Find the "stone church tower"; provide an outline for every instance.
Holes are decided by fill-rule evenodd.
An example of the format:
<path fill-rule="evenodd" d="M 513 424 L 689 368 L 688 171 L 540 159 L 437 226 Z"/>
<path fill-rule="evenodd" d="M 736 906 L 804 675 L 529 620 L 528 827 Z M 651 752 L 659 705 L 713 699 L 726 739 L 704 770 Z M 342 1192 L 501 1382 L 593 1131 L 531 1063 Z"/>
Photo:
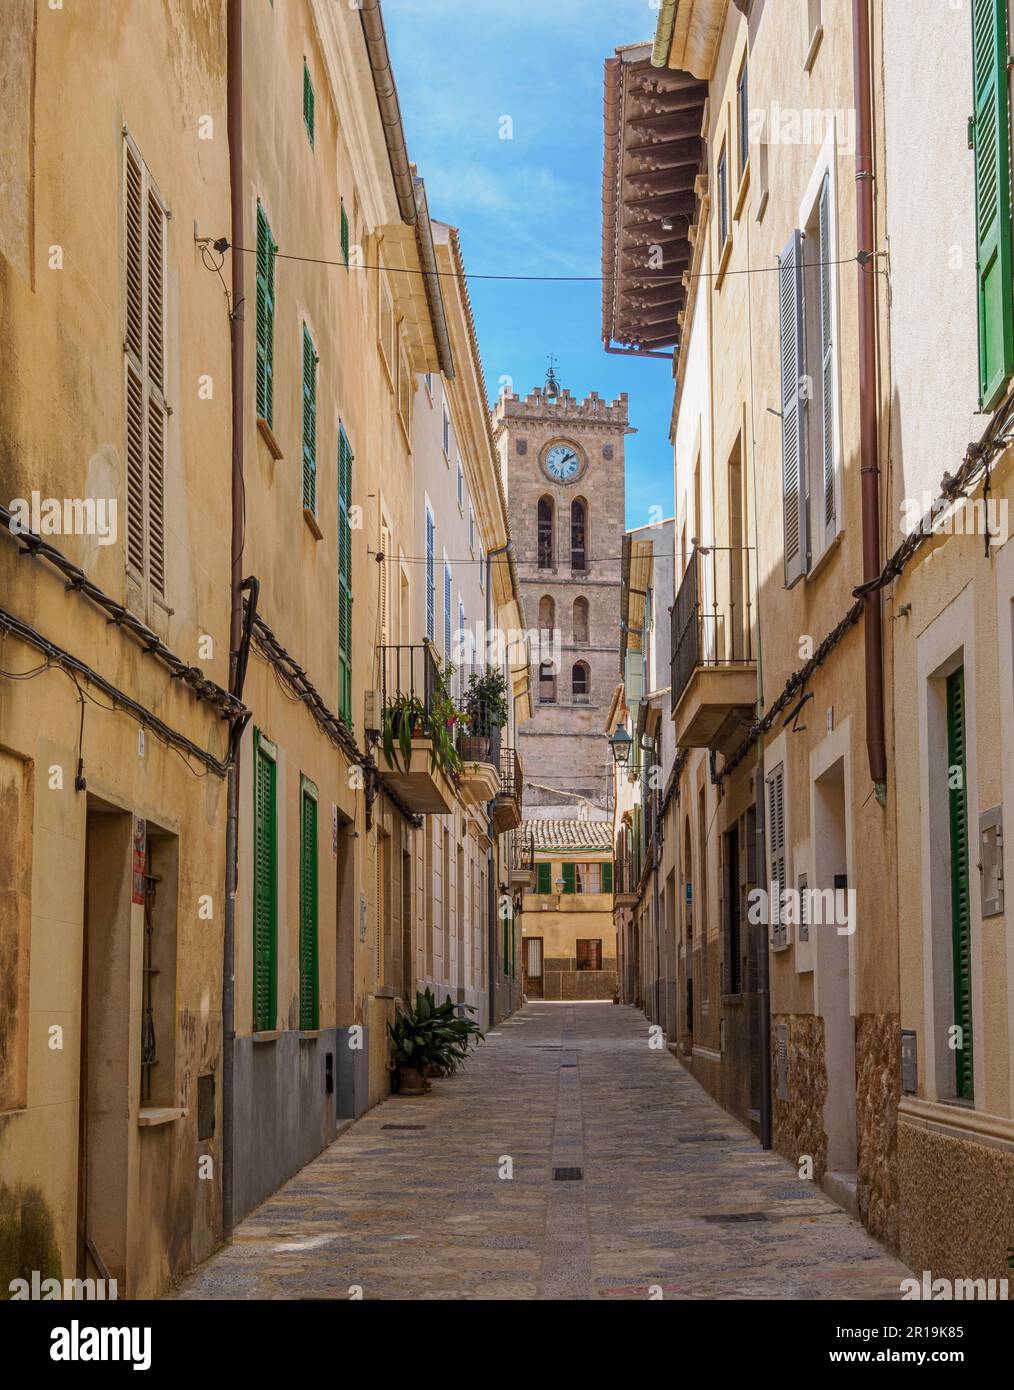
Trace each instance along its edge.
<path fill-rule="evenodd" d="M 619 612 L 622 539 L 625 527 L 625 437 L 630 431 L 626 393 L 610 404 L 593 392 L 582 402 L 560 389 L 551 368 L 545 388 L 532 391 L 525 399 L 503 393 L 493 409 L 493 424 L 507 496 L 528 628 L 539 628 L 547 661 L 538 666 L 539 651 L 533 650 L 533 686 L 536 693 L 535 716 L 519 729 L 519 749 L 524 766 L 526 815 L 555 818 L 606 817 L 612 760 L 603 729 L 619 676 Z"/>

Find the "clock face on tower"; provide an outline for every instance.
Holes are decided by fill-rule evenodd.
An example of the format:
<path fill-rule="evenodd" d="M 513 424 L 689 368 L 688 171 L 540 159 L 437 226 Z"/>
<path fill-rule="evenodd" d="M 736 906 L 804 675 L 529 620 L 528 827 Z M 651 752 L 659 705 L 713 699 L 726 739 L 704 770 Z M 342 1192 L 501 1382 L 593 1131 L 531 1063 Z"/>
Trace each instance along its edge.
<path fill-rule="evenodd" d="M 576 481 L 583 471 L 582 459 L 575 446 L 567 442 L 560 442 L 553 445 L 546 451 L 543 461 L 544 469 L 554 481 L 567 484 Z"/>

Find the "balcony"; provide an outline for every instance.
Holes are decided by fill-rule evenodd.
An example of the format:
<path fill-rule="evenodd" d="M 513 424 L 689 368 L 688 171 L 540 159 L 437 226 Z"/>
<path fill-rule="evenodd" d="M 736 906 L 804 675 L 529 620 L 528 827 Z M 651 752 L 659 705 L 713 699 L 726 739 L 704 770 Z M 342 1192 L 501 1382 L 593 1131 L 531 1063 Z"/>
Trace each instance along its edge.
<path fill-rule="evenodd" d="M 522 823 L 523 797 L 523 781 L 522 764 L 516 749 L 504 746 L 500 752 L 500 791 L 493 802 L 492 819 L 495 833 L 500 834 L 517 828 Z"/>
<path fill-rule="evenodd" d="M 462 762 L 458 787 L 462 800 L 468 805 L 482 805 L 494 799 L 501 789 L 500 761 L 501 757 L 501 729 L 481 705 L 468 725 L 459 725 L 456 742 L 457 750 Z"/>
<path fill-rule="evenodd" d="M 453 734 L 439 716 L 439 703 L 445 694 L 439 668 L 432 646 L 428 642 L 415 646 L 385 646 L 380 648 L 383 731 L 376 758 L 385 785 L 395 793 L 410 812 L 423 815 L 445 814 L 452 810 L 456 797 Z"/>
<path fill-rule="evenodd" d="M 534 837 L 530 831 L 514 834 L 509 875 L 511 888 L 529 892 L 533 890 L 535 883 L 535 860 Z"/>
<path fill-rule="evenodd" d="M 634 864 L 628 857 L 615 860 L 613 874 L 613 896 L 614 908 L 630 908 L 636 906 L 639 901 L 638 887 L 639 877 Z"/>
<path fill-rule="evenodd" d="M 756 669 L 752 630 L 751 596 L 753 548 L 734 548 L 698 548 L 693 551 L 671 611 L 671 704 L 677 747 L 705 747 L 727 754 L 733 750 L 755 717 Z"/>

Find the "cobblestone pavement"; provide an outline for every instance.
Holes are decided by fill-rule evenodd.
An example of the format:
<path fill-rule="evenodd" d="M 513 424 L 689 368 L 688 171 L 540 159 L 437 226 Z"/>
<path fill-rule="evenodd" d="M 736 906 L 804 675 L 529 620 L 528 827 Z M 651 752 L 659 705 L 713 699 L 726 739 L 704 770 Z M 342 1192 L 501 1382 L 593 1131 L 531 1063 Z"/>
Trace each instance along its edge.
<path fill-rule="evenodd" d="M 897 1299 L 906 1269 L 780 1156 L 763 1152 L 753 1137 L 714 1102 L 666 1051 L 649 1049 L 646 1018 L 630 1006 L 536 1002 L 493 1031 L 461 1074 L 438 1082 L 423 1098 L 393 1097 L 367 1114 L 237 1227 L 233 1241 L 192 1274 L 175 1295 L 184 1298 L 348 1298 L 355 1285 L 367 1299 L 645 1299 L 653 1285 L 665 1299 Z M 584 1178 L 554 1178 L 556 1169 L 580 1169 Z M 500 1177 L 509 1159 L 514 1169 L 510 1180 Z"/>

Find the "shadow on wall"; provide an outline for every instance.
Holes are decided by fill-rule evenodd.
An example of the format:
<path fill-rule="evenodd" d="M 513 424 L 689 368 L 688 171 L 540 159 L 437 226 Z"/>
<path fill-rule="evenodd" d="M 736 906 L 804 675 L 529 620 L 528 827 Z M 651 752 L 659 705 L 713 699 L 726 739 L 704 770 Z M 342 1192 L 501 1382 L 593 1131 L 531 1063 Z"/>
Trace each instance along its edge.
<path fill-rule="evenodd" d="M 0 1300 L 9 1299 L 11 1282 L 19 1278 L 31 1281 L 33 1271 L 37 1271 L 42 1279 L 62 1277 L 61 1260 L 52 1215 L 40 1189 L 34 1186 L 12 1188 L 0 1182 Z"/>

